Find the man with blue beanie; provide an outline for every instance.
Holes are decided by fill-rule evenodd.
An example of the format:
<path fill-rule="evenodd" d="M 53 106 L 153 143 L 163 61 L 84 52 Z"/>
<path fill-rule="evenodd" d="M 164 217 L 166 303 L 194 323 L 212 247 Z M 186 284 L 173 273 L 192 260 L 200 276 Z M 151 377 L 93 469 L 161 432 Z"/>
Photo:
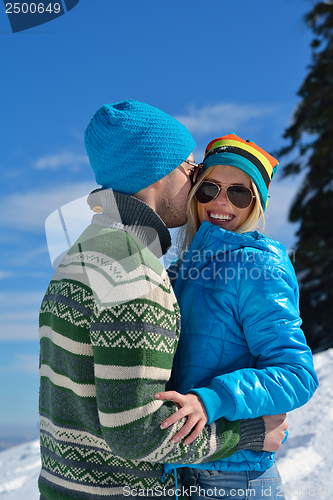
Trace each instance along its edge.
<path fill-rule="evenodd" d="M 160 424 L 178 409 L 172 401 L 157 401 L 152 395 L 164 391 L 169 378 L 180 332 L 179 308 L 167 274 L 159 260 L 172 244 L 168 228 L 186 223 L 186 199 L 191 186 L 189 161 L 193 160 L 194 140 L 185 127 L 172 117 L 149 105 L 134 101 L 125 101 L 100 107 L 85 131 L 85 145 L 97 182 L 103 187 L 89 194 L 88 203 L 95 213 L 92 222 L 62 260 L 47 290 L 40 310 L 40 414 L 42 469 L 39 480 L 40 500 L 87 500 L 174 496 L 175 482 L 171 476 L 162 482 L 163 463 L 196 463 L 223 458 L 243 449 L 277 451 L 285 429 L 265 433 L 265 422 L 268 431 L 276 427 L 274 417 L 232 422 L 221 419 L 205 427 L 194 443 L 174 442 L 173 437 L 184 424 L 184 420 L 166 429 L 161 429 Z"/>

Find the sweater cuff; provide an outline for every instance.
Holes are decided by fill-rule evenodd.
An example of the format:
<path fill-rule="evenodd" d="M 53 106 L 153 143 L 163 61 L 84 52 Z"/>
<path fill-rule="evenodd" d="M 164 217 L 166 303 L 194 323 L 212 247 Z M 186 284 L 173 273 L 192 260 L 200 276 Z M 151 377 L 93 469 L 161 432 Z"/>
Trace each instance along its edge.
<path fill-rule="evenodd" d="M 206 410 L 208 418 L 208 425 L 215 421 L 222 417 L 223 417 L 231 421 L 235 412 L 235 404 L 233 399 L 231 395 L 221 386 L 219 388 L 220 392 L 219 394 L 214 390 L 208 387 L 205 387 L 197 389 L 192 389 L 188 392 L 197 394 L 200 398 Z"/>
<path fill-rule="evenodd" d="M 266 435 L 266 431 L 264 419 L 263 417 L 256 417 L 258 418 L 242 420 L 240 421 L 241 431 L 241 437 L 237 445 L 237 452 L 243 449 L 247 449 L 258 452 L 263 450 Z"/>

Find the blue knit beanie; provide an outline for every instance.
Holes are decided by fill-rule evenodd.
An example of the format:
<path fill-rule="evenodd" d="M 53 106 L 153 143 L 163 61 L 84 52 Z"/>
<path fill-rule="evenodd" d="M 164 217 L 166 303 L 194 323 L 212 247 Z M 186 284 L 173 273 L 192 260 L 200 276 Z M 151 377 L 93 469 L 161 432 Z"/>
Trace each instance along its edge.
<path fill-rule="evenodd" d="M 147 104 L 131 100 L 127 100 L 118 103 L 103 105 L 92 118 L 85 132 L 85 145 L 90 163 L 95 173 L 96 182 L 104 188 L 111 188 L 115 191 L 131 195 L 149 186 L 164 177 L 184 162 L 195 148 L 196 144 L 190 133 L 180 122 L 163 112 Z"/>

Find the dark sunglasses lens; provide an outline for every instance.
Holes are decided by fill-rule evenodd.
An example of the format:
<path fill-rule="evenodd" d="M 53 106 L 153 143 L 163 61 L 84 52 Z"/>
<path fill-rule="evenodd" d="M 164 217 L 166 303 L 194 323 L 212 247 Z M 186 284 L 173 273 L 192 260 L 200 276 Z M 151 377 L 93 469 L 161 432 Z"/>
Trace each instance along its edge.
<path fill-rule="evenodd" d="M 207 182 L 203 182 L 198 189 L 195 194 L 195 197 L 198 202 L 204 204 L 209 202 L 213 200 L 217 195 L 219 190 L 217 185 Z"/>
<path fill-rule="evenodd" d="M 249 207 L 252 201 L 252 193 L 250 189 L 244 186 L 229 186 L 227 190 L 227 195 L 229 200 L 235 207 L 243 209 Z"/>

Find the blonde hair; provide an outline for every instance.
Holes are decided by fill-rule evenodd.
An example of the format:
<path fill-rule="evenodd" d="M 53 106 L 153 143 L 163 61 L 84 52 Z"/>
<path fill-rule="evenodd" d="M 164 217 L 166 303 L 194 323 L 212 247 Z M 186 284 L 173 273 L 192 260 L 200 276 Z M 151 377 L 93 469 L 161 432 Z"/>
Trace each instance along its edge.
<path fill-rule="evenodd" d="M 188 249 L 192 242 L 194 237 L 200 226 L 197 209 L 197 201 L 195 197 L 196 192 L 203 180 L 207 178 L 210 173 L 215 169 L 217 165 L 214 165 L 206 169 L 200 177 L 200 180 L 194 185 L 189 193 L 187 204 L 187 223 L 179 230 L 177 238 L 177 245 L 179 250 L 183 251 Z M 250 177 L 251 187 L 255 197 L 255 202 L 252 210 L 249 216 L 246 220 L 235 232 L 240 233 L 248 232 L 253 230 L 264 231 L 265 223 L 264 211 L 261 204 L 259 191 Z M 258 223 L 261 218 L 261 228 L 258 227 Z"/>

